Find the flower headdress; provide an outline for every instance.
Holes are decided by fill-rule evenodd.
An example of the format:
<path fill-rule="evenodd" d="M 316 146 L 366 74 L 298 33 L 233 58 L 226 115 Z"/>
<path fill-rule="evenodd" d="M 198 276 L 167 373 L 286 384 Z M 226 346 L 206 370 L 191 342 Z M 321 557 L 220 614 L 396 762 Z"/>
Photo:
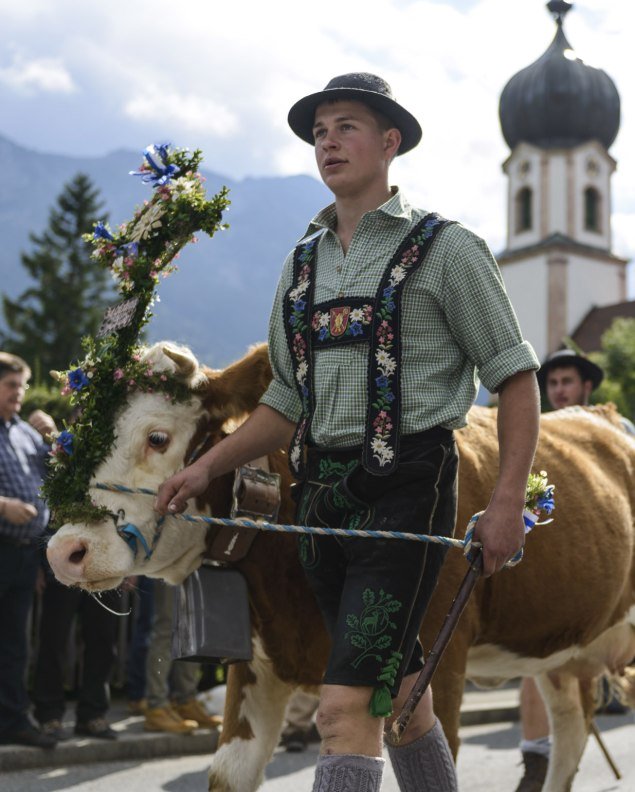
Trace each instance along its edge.
<path fill-rule="evenodd" d="M 92 259 L 112 272 L 123 301 L 108 309 L 97 336 L 82 339 L 85 359 L 65 372 L 52 372 L 62 385 L 62 393 L 70 396 L 77 419 L 54 438 L 50 469 L 43 486 L 43 494 L 53 511 L 53 524 L 59 525 L 68 520 L 90 522 L 102 520 L 107 511 L 91 502 L 88 491 L 89 482 L 97 467 L 108 455 L 115 439 L 114 424 L 116 413 L 124 405 L 131 390 L 159 390 L 173 400 L 187 400 L 192 393 L 186 384 L 163 371 L 154 371 L 142 356 L 138 343 L 140 331 L 148 321 L 159 279 L 175 271 L 174 260 L 187 242 L 195 241 L 194 232 L 201 230 L 211 237 L 222 228 L 222 213 L 229 204 L 226 187 L 208 201 L 198 168 L 202 158 L 201 152 L 170 148 L 169 144 L 155 144 L 144 150 L 144 161 L 138 171 L 130 172 L 153 186 L 153 196 L 136 210 L 132 219 L 113 231 L 104 223 L 96 223 L 93 233 L 83 238 L 94 246 Z"/>

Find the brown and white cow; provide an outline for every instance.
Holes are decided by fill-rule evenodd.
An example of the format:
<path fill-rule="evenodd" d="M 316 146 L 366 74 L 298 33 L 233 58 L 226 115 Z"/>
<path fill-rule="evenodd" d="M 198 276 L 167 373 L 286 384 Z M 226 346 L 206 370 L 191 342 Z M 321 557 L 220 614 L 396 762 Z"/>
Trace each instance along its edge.
<path fill-rule="evenodd" d="M 460 704 L 467 677 L 491 685 L 518 676 L 536 676 L 548 706 L 553 736 L 552 758 L 544 789 L 550 792 L 569 790 L 585 745 L 591 711 L 590 680 L 606 670 L 618 673 L 635 654 L 634 476 L 635 442 L 601 414 L 578 409 L 543 416 L 535 469 L 546 469 L 557 490 L 553 524 L 536 528 L 528 540 L 523 563 L 479 583 L 433 681 L 435 706 L 452 746 L 457 752 Z M 238 565 L 249 584 L 255 659 L 230 667 L 224 726 L 210 772 L 210 791 L 237 792 L 256 790 L 277 742 L 286 703 L 295 686 L 319 686 L 328 650 L 328 639 L 297 558 L 295 536 L 259 533 L 248 557 Z M 254 347 L 245 358 L 220 372 L 201 368 L 188 350 L 161 343 L 147 350 L 154 370 L 168 369 L 195 387 L 204 379 L 189 405 L 170 405 L 158 394 L 133 393 L 116 424 L 117 445 L 95 476 L 95 480 L 154 488 L 182 464 L 205 431 L 220 438 L 225 426 L 253 409 L 271 376 L 265 346 Z M 151 560 L 135 557 L 109 520 L 99 525 L 65 524 L 52 539 L 47 553 L 58 580 L 93 591 L 115 587 L 128 575 L 145 574 L 178 584 L 202 562 L 206 528 L 168 516 Z M 472 514 L 484 507 L 493 487 L 497 463 L 496 410 L 473 408 L 469 426 L 458 433 L 460 464 L 459 533 Z M 460 552 L 451 550 L 421 633 L 428 649 L 467 568 Z M 94 498 L 139 527 L 150 544 L 156 533 L 156 515 L 147 496 L 94 491 Z M 188 511 L 227 516 L 231 500 L 232 475 L 215 481 L 206 495 Z M 270 467 L 282 475 L 285 495 L 279 522 L 293 522 L 286 457 L 282 452 L 270 456 Z"/>

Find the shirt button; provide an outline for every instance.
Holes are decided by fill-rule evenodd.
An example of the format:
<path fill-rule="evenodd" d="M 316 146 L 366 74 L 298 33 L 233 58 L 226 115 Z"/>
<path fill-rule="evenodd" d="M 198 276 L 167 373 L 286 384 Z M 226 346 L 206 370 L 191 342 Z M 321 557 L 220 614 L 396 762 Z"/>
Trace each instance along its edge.
<path fill-rule="evenodd" d="M 342 268 L 341 269 L 341 265 L 337 265 L 336 270 L 339 274 L 340 273 Z"/>
<path fill-rule="evenodd" d="M 344 292 L 340 291 L 338 294 L 338 298 L 343 298 L 344 296 Z"/>

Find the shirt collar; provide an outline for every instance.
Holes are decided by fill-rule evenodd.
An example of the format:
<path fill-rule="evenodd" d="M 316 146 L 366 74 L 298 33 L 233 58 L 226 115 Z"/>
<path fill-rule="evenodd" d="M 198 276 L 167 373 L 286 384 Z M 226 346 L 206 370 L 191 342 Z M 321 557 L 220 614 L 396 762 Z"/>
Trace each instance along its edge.
<path fill-rule="evenodd" d="M 397 186 L 391 186 L 392 196 L 382 205 L 366 214 L 380 213 L 386 216 L 407 221 L 409 224 L 412 221 L 413 211 L 412 207 L 403 193 Z M 303 239 L 318 230 L 325 229 L 335 231 L 337 218 L 336 211 L 336 205 L 333 203 L 319 211 L 310 222 Z"/>

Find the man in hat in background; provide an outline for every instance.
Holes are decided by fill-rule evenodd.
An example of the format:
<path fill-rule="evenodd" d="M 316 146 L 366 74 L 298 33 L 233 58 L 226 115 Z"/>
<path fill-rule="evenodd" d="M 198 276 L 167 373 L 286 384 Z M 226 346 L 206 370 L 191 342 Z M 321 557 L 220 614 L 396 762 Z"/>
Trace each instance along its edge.
<path fill-rule="evenodd" d="M 600 385 L 604 377 L 604 372 L 600 367 L 587 358 L 569 349 L 555 351 L 541 367 L 537 375 L 540 388 L 547 398 L 552 409 L 561 409 L 565 407 L 578 405 L 583 406 L 588 405 L 591 393 Z"/>
<path fill-rule="evenodd" d="M 500 470 L 496 487 L 474 533 L 483 546 L 484 575 L 495 573 L 522 547 L 525 535 L 522 517 L 526 486 L 537 439 L 539 411 L 535 354 L 521 335 L 495 262 L 485 243 L 460 225 L 412 206 L 399 188 L 389 186 L 391 160 L 416 147 L 422 135 L 418 120 L 395 100 L 389 85 L 375 74 L 355 73 L 333 78 L 323 90 L 305 97 L 292 106 L 288 119 L 293 132 L 315 149 L 318 172 L 336 200 L 311 221 L 304 236 L 285 262 L 270 320 L 269 349 L 274 378 L 256 410 L 236 431 L 160 487 L 156 507 L 161 513 L 183 511 L 187 500 L 206 489 L 212 479 L 289 442 L 292 471 L 302 480 L 296 521 L 300 524 L 451 535 L 455 524 L 457 457 L 452 430 L 463 426 L 476 392 L 476 372 L 488 390 L 499 393 Z M 383 731 L 394 711 L 398 715 L 424 663 L 417 634 L 446 551 L 437 544 L 299 535 L 299 555 L 332 638 L 332 649 L 322 687 L 317 722 L 322 741 L 313 792 L 376 791 L 381 786 Z M 455 766 L 428 690 L 421 701 L 399 745 L 387 748 L 402 792 L 457 790 Z"/>
<path fill-rule="evenodd" d="M 537 376 L 541 392 L 545 395 L 550 407 L 554 410 L 577 406 L 587 406 L 592 392 L 600 385 L 604 378 L 604 371 L 592 361 L 570 349 L 563 349 L 552 353 L 542 365 Z M 522 679 L 520 691 L 521 750 L 524 768 L 524 774 L 515 792 L 540 792 L 546 777 L 551 746 L 549 723 L 546 708 L 533 677 L 527 677 Z M 615 700 L 611 700 L 606 706 L 605 711 L 622 714 L 628 709 Z M 626 419 L 622 418 L 625 431 L 629 431 L 628 424 L 633 425 Z"/>

